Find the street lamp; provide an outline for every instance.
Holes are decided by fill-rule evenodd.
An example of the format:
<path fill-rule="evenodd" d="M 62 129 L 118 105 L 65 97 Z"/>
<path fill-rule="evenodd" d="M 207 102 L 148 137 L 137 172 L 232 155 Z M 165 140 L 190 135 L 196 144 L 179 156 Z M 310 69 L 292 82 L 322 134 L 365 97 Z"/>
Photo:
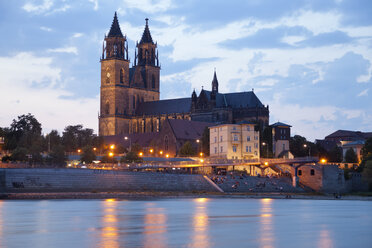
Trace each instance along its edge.
<path fill-rule="evenodd" d="M 131 139 L 129 137 L 125 136 L 124 138 L 125 140 L 129 140 L 129 151 L 131 151 Z"/>
<path fill-rule="evenodd" d="M 111 151 L 112 150 L 115 149 L 115 145 L 113 144 L 111 145 L 110 146 Z"/>
<path fill-rule="evenodd" d="M 305 148 L 309 147 L 308 153 L 308 157 L 310 157 L 311 151 L 311 146 L 309 146 L 306 144 L 304 144 L 303 147 Z"/>

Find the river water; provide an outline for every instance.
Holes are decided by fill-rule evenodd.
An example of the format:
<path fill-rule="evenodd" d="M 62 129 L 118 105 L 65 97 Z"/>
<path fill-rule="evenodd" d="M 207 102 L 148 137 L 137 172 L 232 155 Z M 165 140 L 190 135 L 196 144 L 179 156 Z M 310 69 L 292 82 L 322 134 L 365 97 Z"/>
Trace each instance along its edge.
<path fill-rule="evenodd" d="M 205 198 L 179 199 L 160 200 L 117 200 L 113 199 L 99 200 L 16 200 L 0 201 L 0 247 L 144 247 L 229 247 L 302 247 L 372 247 L 372 201 L 322 200 L 258 199 L 247 199 Z"/>

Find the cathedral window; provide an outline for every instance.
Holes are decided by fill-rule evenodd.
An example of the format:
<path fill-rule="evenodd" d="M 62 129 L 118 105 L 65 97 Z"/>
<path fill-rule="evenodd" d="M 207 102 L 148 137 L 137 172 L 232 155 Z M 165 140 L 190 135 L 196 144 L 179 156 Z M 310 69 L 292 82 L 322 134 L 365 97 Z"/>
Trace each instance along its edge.
<path fill-rule="evenodd" d="M 105 114 L 109 114 L 110 106 L 108 101 L 105 105 L 105 111 L 104 109 Z"/>
<path fill-rule="evenodd" d="M 120 72 L 120 83 L 122 83 L 123 85 L 124 81 L 124 69 L 121 69 Z"/>
<path fill-rule="evenodd" d="M 114 51 L 114 56 L 116 56 L 118 51 L 116 43 L 113 47 Z"/>

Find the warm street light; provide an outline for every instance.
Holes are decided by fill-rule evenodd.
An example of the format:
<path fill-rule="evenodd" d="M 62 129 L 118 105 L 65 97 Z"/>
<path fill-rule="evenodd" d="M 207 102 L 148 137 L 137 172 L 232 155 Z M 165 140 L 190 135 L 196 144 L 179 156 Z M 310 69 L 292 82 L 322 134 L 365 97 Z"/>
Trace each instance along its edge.
<path fill-rule="evenodd" d="M 115 145 L 113 143 L 111 146 L 110 144 L 110 149 L 113 149 L 111 150 L 115 149 Z"/>
<path fill-rule="evenodd" d="M 198 139 L 195 141 L 198 143 L 201 141 Z"/>
<path fill-rule="evenodd" d="M 309 146 L 306 144 L 304 144 L 303 147 L 305 148 L 309 147 L 308 156 L 310 157 L 311 150 L 311 146 Z"/>
<path fill-rule="evenodd" d="M 162 155 L 163 153 L 163 151 L 160 151 L 159 154 Z"/>
<path fill-rule="evenodd" d="M 169 158 L 169 154 L 164 155 L 167 157 L 165 158 Z"/>
<path fill-rule="evenodd" d="M 77 152 L 80 153 L 81 151 L 81 149 L 78 149 Z"/>
<path fill-rule="evenodd" d="M 96 148 L 94 146 L 93 150 L 96 151 Z"/>
<path fill-rule="evenodd" d="M 327 160 L 323 158 L 322 160 L 321 158 L 321 163 L 323 163 L 323 164 L 327 162 Z"/>
<path fill-rule="evenodd" d="M 262 146 L 266 146 L 266 156 L 268 159 L 268 148 L 267 143 L 263 142 L 262 141 Z"/>
<path fill-rule="evenodd" d="M 203 163 L 204 161 L 204 159 L 200 159 L 200 162 Z"/>
<path fill-rule="evenodd" d="M 152 152 L 155 150 L 151 149 L 149 151 L 150 153 L 154 153 Z"/>
<path fill-rule="evenodd" d="M 111 151 L 108 155 L 110 156 L 108 157 L 113 157 L 114 155 L 113 151 L 112 153 Z"/>
<path fill-rule="evenodd" d="M 268 162 L 265 162 L 264 165 L 267 166 L 268 166 Z"/>
<path fill-rule="evenodd" d="M 139 156 L 143 156 L 143 153 L 141 152 L 140 151 Z"/>
<path fill-rule="evenodd" d="M 200 155 L 202 157 L 204 155 L 203 152 L 200 152 L 199 156 Z"/>

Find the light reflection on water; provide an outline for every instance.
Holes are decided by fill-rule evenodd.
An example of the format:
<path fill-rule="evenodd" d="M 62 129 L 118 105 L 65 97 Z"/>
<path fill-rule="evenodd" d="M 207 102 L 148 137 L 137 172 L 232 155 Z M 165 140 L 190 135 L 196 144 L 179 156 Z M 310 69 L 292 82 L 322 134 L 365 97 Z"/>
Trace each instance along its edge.
<path fill-rule="evenodd" d="M 100 200 L 0 201 L 0 247 L 108 247 L 112 248 L 125 247 L 196 247 L 200 248 L 221 247 L 260 247 L 264 248 L 285 247 L 318 247 L 322 248 L 335 247 L 370 247 L 372 240 L 370 233 L 372 226 L 372 202 L 352 201 L 285 200 L 261 199 L 219 199 L 198 198 L 194 199 L 143 200 L 125 201 L 112 199 Z"/>
<path fill-rule="evenodd" d="M 119 235 L 118 230 L 118 226 L 117 209 L 118 203 L 116 200 L 112 199 L 107 199 L 102 202 L 103 208 L 102 224 L 101 233 L 101 239 L 102 239 L 100 244 L 99 247 L 108 248 L 115 248 L 120 247 L 119 244 L 118 239 Z"/>
<path fill-rule="evenodd" d="M 260 219 L 260 237 L 259 241 L 260 247 L 265 248 L 271 248 L 275 246 L 273 246 L 274 240 L 273 230 L 272 219 L 272 203 L 273 199 L 267 198 L 265 198 L 260 200 L 261 205 L 260 208 L 260 214 L 261 212 Z"/>

